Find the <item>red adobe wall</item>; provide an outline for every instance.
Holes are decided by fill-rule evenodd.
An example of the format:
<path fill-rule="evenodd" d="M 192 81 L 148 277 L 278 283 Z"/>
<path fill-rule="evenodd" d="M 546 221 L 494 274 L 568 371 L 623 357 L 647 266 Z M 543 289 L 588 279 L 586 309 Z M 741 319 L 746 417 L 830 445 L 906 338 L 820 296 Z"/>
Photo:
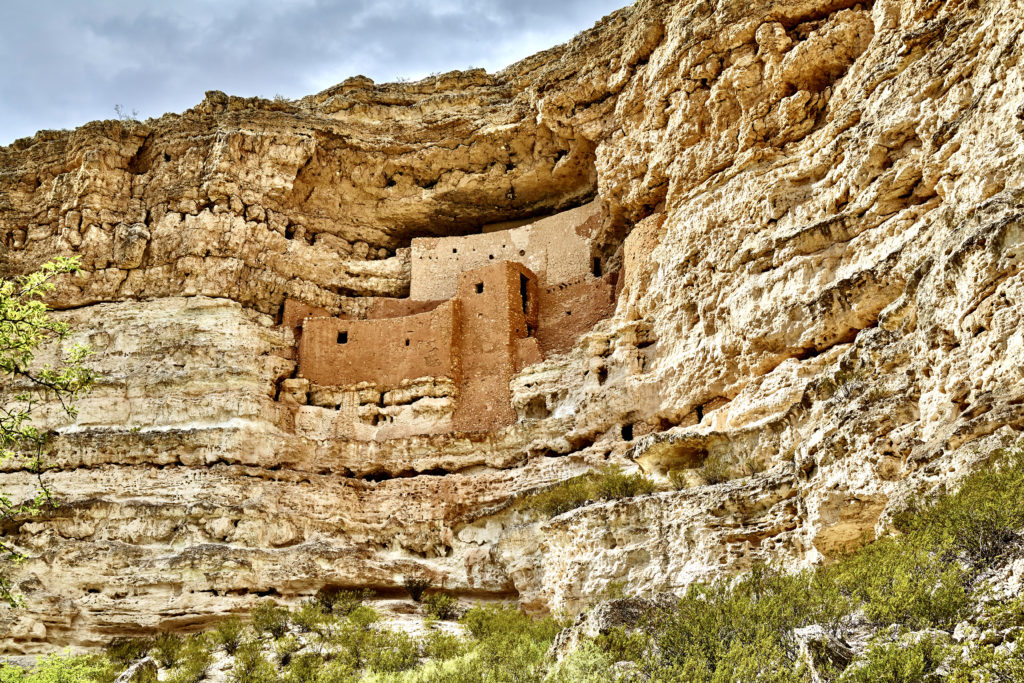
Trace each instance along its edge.
<path fill-rule="evenodd" d="M 512 407 L 509 384 L 513 375 L 521 369 L 523 360 L 540 357 L 539 348 L 530 334 L 537 327 L 539 302 L 535 275 L 525 267 L 511 262 L 502 262 L 462 273 L 458 277 L 456 299 L 460 304 L 461 332 L 459 349 L 463 367 L 458 399 L 453 421 L 456 431 L 491 431 L 516 422 L 516 413 Z M 525 288 L 526 306 L 522 295 Z"/>
<path fill-rule="evenodd" d="M 299 376 L 321 385 L 352 385 L 362 382 L 374 382 L 382 388 L 396 388 L 403 380 L 424 377 L 448 377 L 458 382 L 459 368 L 457 353 L 458 325 L 457 302 L 449 300 L 432 311 L 402 318 L 371 320 L 344 320 L 336 318 L 310 318 L 305 321 L 299 348 Z M 344 342 L 339 344 L 339 335 L 344 335 Z"/>
<path fill-rule="evenodd" d="M 569 350 L 581 336 L 592 328 L 599 321 L 613 314 L 616 306 L 616 272 L 600 278 L 588 279 L 575 283 L 545 287 L 540 290 L 539 325 L 537 336 L 544 357 Z"/>
<path fill-rule="evenodd" d="M 432 311 L 440 305 L 443 301 L 415 301 L 410 299 L 382 298 L 376 298 L 369 307 L 366 314 L 367 319 L 380 319 L 404 317 Z"/>

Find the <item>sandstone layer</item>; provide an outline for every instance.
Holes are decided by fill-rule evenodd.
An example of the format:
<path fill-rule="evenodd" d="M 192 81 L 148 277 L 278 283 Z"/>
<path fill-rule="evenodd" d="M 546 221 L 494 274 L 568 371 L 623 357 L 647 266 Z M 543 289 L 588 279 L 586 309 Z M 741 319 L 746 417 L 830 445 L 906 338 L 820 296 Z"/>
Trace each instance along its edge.
<path fill-rule="evenodd" d="M 49 481 L 61 508 L 3 530 L 32 557 L 16 574 L 28 608 L 4 614 L 3 650 L 30 653 L 156 629 L 195 628 L 270 596 L 293 601 L 328 583 L 396 592 L 405 575 L 422 574 L 459 595 L 520 600 L 534 610 L 576 610 L 615 581 L 642 595 L 671 590 L 767 559 L 798 567 L 828 559 L 886 528 L 887 515 L 911 494 L 953 484 L 984 451 L 1024 431 L 1024 11 L 1015 0 L 681 0 L 639 0 L 573 40 L 496 73 L 456 72 L 414 83 L 379 85 L 360 77 L 292 103 L 212 94 L 191 111 L 144 122 L 95 122 L 73 131 L 45 131 L 0 150 L 0 275 L 28 272 L 56 254 L 81 255 L 85 274 L 62 283 L 51 302 L 93 348 L 102 378 L 73 425 L 58 422 Z M 615 311 L 568 350 L 525 368 L 510 382 L 517 423 L 501 430 L 361 441 L 330 431 L 326 414 L 300 413 L 281 386 L 296 372 L 293 331 L 279 324 L 285 298 L 358 318 L 381 298 L 409 296 L 412 238 L 475 234 L 498 222 L 534 220 L 592 201 L 600 206 L 599 255 L 621 280 Z M 582 508 L 545 521 L 510 506 L 518 496 L 610 461 L 641 467 L 657 478 L 688 476 L 709 459 L 726 464 L 736 479 Z M 32 478 L 7 462 L 0 487 L 27 496 Z"/>

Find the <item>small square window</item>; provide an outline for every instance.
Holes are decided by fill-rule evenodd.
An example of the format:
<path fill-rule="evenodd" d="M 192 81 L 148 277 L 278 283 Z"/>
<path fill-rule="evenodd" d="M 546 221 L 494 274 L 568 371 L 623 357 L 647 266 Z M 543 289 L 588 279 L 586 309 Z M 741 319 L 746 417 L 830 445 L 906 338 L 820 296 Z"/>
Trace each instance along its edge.
<path fill-rule="evenodd" d="M 408 347 L 410 346 L 410 339 L 406 339 L 405 342 L 405 346 Z"/>
<path fill-rule="evenodd" d="M 457 248 L 453 248 L 452 251 L 453 254 L 456 254 L 457 252 Z"/>
<path fill-rule="evenodd" d="M 338 344 L 348 344 L 348 335 L 347 331 L 338 332 L 337 339 Z"/>
<path fill-rule="evenodd" d="M 481 283 L 477 283 L 475 286 L 476 290 L 476 293 L 481 294 L 483 293 L 484 289 L 484 285 L 481 281 Z"/>

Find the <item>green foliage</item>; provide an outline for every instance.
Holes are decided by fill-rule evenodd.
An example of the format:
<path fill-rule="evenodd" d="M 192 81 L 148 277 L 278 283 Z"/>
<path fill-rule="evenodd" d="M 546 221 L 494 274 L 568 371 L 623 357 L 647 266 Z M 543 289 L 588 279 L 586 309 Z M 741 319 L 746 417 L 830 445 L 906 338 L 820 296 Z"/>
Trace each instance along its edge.
<path fill-rule="evenodd" d="M 376 610 L 366 605 L 362 605 L 351 611 L 347 618 L 347 623 L 357 628 L 365 629 L 379 620 L 379 615 Z"/>
<path fill-rule="evenodd" d="M 185 642 L 183 638 L 177 634 L 167 633 L 158 635 L 154 638 L 153 643 L 152 654 L 162 667 L 169 668 L 175 666 L 181 657 Z"/>
<path fill-rule="evenodd" d="M 707 484 L 711 485 L 725 482 L 732 478 L 729 467 L 724 458 L 718 455 L 708 455 L 698 470 L 699 477 Z"/>
<path fill-rule="evenodd" d="M 843 592 L 861 605 L 865 615 L 878 625 L 901 624 L 913 628 L 937 627 L 946 629 L 955 623 L 970 599 L 965 587 L 966 578 L 964 569 L 957 562 L 945 562 L 930 547 L 917 545 L 912 538 L 884 538 L 865 547 L 829 572 Z"/>
<path fill-rule="evenodd" d="M 420 602 L 423 594 L 431 586 L 431 582 L 428 578 L 412 576 L 407 576 L 403 578 L 403 586 L 414 602 Z"/>
<path fill-rule="evenodd" d="M 178 663 L 169 673 L 165 680 L 172 683 L 195 683 L 205 679 L 207 672 L 213 661 L 210 638 L 204 634 L 196 634 L 186 639 L 183 646 L 179 652 Z"/>
<path fill-rule="evenodd" d="M 458 677 L 451 679 L 470 682 L 530 681 L 542 679 L 546 666 L 545 655 L 555 636 L 564 625 L 553 618 L 532 619 L 515 608 L 503 606 L 477 606 L 467 611 L 461 621 L 473 639 L 471 660 L 462 660 L 465 665 L 459 668 Z"/>
<path fill-rule="evenodd" d="M 545 516 L 554 516 L 583 506 L 593 502 L 626 498 L 652 493 L 655 486 L 653 481 L 639 473 L 625 475 L 618 466 L 608 466 L 599 471 L 573 477 L 543 491 L 526 496 L 517 503 L 518 508 L 538 511 Z"/>
<path fill-rule="evenodd" d="M 245 626 L 239 618 L 233 616 L 219 622 L 215 628 L 213 634 L 215 642 L 223 646 L 227 654 L 233 655 L 241 644 Z"/>
<path fill-rule="evenodd" d="M 333 613 L 343 617 L 348 615 L 351 611 L 373 597 L 373 591 L 368 589 L 356 590 L 348 590 L 335 586 L 325 586 L 317 591 L 313 599 L 320 604 L 326 613 Z"/>
<path fill-rule="evenodd" d="M 93 656 L 76 656 L 55 654 L 43 658 L 31 669 L 27 671 L 14 665 L 0 664 L 0 683 L 80 683 L 99 680 L 106 668 L 104 659 Z"/>
<path fill-rule="evenodd" d="M 259 603 L 252 611 L 252 626 L 259 633 L 268 634 L 275 639 L 282 637 L 287 631 L 288 627 L 289 613 L 287 609 L 279 606 L 272 600 L 266 600 Z"/>
<path fill-rule="evenodd" d="M 42 346 L 66 341 L 72 332 L 66 323 L 52 318 L 43 298 L 54 289 L 53 280 L 59 276 L 79 272 L 78 258 L 62 258 L 47 263 L 36 273 L 0 280 L 0 372 L 6 391 L 0 403 L 0 462 L 9 458 L 18 458 L 23 468 L 36 476 L 37 491 L 31 499 L 16 502 L 0 490 L 0 525 L 16 518 L 38 514 L 46 504 L 55 505 L 42 479 L 46 466 L 44 458 L 48 432 L 33 423 L 33 414 L 45 401 L 56 401 L 70 418 L 77 414 L 73 403 L 90 388 L 95 379 L 94 373 L 82 365 L 92 353 L 86 345 L 77 344 L 65 349 L 59 366 L 39 365 L 35 357 Z M 21 604 L 7 577 L 0 576 L 0 599 L 15 607 Z M 24 557 L 8 542 L 0 537 L 0 558 L 17 563 Z"/>
<path fill-rule="evenodd" d="M 153 646 L 152 640 L 145 638 L 127 638 L 119 637 L 114 639 L 105 647 L 105 653 L 108 659 L 114 664 L 124 668 L 147 655 Z"/>
<path fill-rule="evenodd" d="M 275 669 L 267 659 L 263 656 L 261 643 L 257 640 L 243 642 L 236 651 L 235 664 L 229 680 L 233 683 L 275 683 L 278 677 Z"/>
<path fill-rule="evenodd" d="M 458 608 L 458 603 L 456 599 L 450 595 L 438 592 L 429 594 L 423 599 L 424 611 L 429 615 L 441 620 L 448 620 L 457 616 Z"/>
<path fill-rule="evenodd" d="M 423 656 L 429 659 L 444 661 L 460 656 L 466 652 L 466 645 L 462 639 L 452 634 L 436 629 L 429 632 L 423 643 Z"/>
<path fill-rule="evenodd" d="M 321 603 L 314 600 L 308 600 L 302 602 L 297 610 L 291 614 L 292 621 L 301 633 L 309 633 L 319 631 L 321 626 L 329 616 Z"/>
<path fill-rule="evenodd" d="M 616 679 L 609 669 L 614 662 L 606 653 L 592 643 L 584 642 L 576 649 L 567 655 L 561 662 L 554 666 L 544 679 L 544 683 L 577 683 L 583 681 L 590 683 L 613 683 Z"/>
<path fill-rule="evenodd" d="M 842 683 L 875 683 L 882 681 L 889 683 L 916 683 L 928 680 L 947 656 L 947 648 L 932 638 L 921 638 L 914 642 L 886 642 L 873 644 L 861 660 L 846 669 L 838 679 Z"/>

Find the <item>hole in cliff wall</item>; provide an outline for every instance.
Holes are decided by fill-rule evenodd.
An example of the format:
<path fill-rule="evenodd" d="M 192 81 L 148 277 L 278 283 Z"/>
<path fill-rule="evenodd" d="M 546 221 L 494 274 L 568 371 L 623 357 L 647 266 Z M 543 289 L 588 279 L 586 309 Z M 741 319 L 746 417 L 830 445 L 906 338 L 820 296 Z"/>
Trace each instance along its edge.
<path fill-rule="evenodd" d="M 337 344 L 348 344 L 348 333 L 345 331 L 340 331 L 337 336 Z"/>
<path fill-rule="evenodd" d="M 632 441 L 634 437 L 634 429 L 632 424 L 627 424 L 622 426 L 621 431 L 621 436 L 624 441 Z"/>
<path fill-rule="evenodd" d="M 601 277 L 603 273 L 602 272 L 602 262 L 600 257 L 593 257 L 592 270 L 594 277 Z"/>
<path fill-rule="evenodd" d="M 405 346 L 408 347 L 410 346 L 410 339 L 405 339 Z"/>
<path fill-rule="evenodd" d="M 484 291 L 484 284 L 482 283 L 478 283 L 474 286 L 477 294 L 482 294 Z"/>
<path fill-rule="evenodd" d="M 549 417 L 550 413 L 547 407 L 545 396 L 536 396 L 527 403 L 524 409 L 524 417 L 528 419 L 543 419 Z"/>
<path fill-rule="evenodd" d="M 599 385 L 603 385 L 607 380 L 608 372 L 606 367 L 601 367 L 597 372 L 597 377 Z"/>
<path fill-rule="evenodd" d="M 167 153 L 166 152 L 163 154 L 163 158 L 165 162 L 169 162 L 172 160 L 171 156 Z"/>

